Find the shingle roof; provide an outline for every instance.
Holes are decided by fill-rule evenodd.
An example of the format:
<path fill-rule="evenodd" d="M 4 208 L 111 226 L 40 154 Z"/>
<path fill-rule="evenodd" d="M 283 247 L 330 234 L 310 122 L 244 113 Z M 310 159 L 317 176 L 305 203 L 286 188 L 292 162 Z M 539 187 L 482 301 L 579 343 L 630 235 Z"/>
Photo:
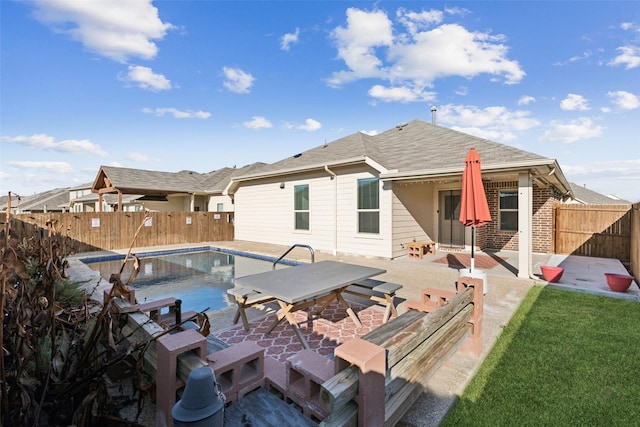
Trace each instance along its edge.
<path fill-rule="evenodd" d="M 429 169 L 464 167 L 464 160 L 470 148 L 476 148 L 484 165 L 512 165 L 517 162 L 544 160 L 548 158 L 530 152 L 463 133 L 458 131 L 417 120 L 407 123 L 373 136 L 364 134 L 359 132 L 271 164 L 261 169 L 262 173 L 304 168 L 314 165 L 338 163 L 342 160 L 368 157 L 390 170 L 405 172 Z"/>
<path fill-rule="evenodd" d="M 202 179 L 202 175 L 195 172 L 186 171 L 176 172 L 167 172 L 126 168 L 107 166 L 102 166 L 101 169 L 114 187 L 127 192 L 145 193 L 147 191 L 169 192 L 178 193 L 182 192 L 186 193 L 201 190 L 200 182 Z"/>
<path fill-rule="evenodd" d="M 258 170 L 265 164 L 261 163 L 255 163 L 238 169 L 234 168 L 225 168 L 204 174 L 191 171 L 168 172 L 107 166 L 102 166 L 94 184 L 94 188 L 104 188 L 103 180 L 106 176 L 111 182 L 112 186 L 128 194 L 159 194 L 182 193 L 213 193 L 222 192 L 233 176 Z"/>
<path fill-rule="evenodd" d="M 602 205 L 623 204 L 632 204 L 629 201 L 621 199 L 616 199 L 602 194 L 586 188 L 586 187 L 573 183 L 570 183 L 570 185 L 574 195 L 574 199 L 582 203 L 587 204 L 598 204 Z"/>
<path fill-rule="evenodd" d="M 41 212 L 45 211 L 45 206 L 47 211 L 61 211 L 64 207 L 68 207 L 69 203 L 69 188 L 58 188 L 28 196 L 21 196 L 19 201 L 12 194 L 11 209 L 23 212 Z M 6 210 L 6 200 L 3 209 Z"/>

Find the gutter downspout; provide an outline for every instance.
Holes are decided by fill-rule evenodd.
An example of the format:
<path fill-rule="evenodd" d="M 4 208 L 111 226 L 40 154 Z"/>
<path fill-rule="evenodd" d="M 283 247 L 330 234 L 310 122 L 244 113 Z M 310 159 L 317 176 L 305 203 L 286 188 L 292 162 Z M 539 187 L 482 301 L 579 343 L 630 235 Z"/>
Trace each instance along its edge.
<path fill-rule="evenodd" d="M 337 227 L 337 174 L 329 169 L 328 165 L 325 165 L 324 168 L 327 173 L 331 175 L 331 180 L 335 181 L 334 182 L 334 242 L 333 255 L 336 256 L 337 254 L 337 238 L 338 234 Z"/>

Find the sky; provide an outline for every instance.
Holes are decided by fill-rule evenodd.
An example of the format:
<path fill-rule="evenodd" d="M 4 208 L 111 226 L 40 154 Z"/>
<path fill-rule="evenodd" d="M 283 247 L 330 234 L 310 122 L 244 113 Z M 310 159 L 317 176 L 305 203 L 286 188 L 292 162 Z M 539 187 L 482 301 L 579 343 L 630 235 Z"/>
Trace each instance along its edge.
<path fill-rule="evenodd" d="M 432 122 L 431 107 L 435 105 L 437 124 L 558 160 L 566 180 L 603 194 L 612 194 L 635 203 L 640 200 L 640 1 L 481 1 L 465 2 L 409 1 L 362 1 L 20 0 L 0 0 L 0 194 L 30 195 L 55 188 L 91 184 L 101 165 L 175 172 L 185 169 L 202 173 L 257 162 L 271 163 L 359 131 L 374 135 L 415 119 Z"/>

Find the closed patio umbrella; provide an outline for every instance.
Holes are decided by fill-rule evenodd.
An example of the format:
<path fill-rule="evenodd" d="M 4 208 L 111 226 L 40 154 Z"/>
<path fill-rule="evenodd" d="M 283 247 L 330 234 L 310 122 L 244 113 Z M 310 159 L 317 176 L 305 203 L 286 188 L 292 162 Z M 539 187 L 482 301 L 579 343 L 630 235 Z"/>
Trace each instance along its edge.
<path fill-rule="evenodd" d="M 471 148 L 465 160 L 466 165 L 462 177 L 462 186 L 461 207 L 459 220 L 466 226 L 472 226 L 471 255 L 470 273 L 474 272 L 474 264 L 475 228 L 491 222 L 491 218 L 482 182 L 480 157 L 477 151 Z"/>

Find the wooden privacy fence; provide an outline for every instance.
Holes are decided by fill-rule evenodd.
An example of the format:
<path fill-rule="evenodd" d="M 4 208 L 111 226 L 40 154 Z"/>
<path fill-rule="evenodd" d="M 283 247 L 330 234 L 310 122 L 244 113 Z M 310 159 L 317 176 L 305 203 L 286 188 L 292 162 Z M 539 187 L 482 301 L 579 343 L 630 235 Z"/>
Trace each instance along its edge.
<path fill-rule="evenodd" d="M 144 222 L 145 214 L 149 216 L 137 237 L 135 247 L 150 247 L 162 245 L 223 241 L 230 241 L 234 240 L 233 212 L 204 212 L 111 212 L 72 213 L 40 213 L 15 215 L 11 217 L 11 228 L 22 237 L 27 237 L 42 229 L 47 230 L 47 221 L 51 221 L 56 229 L 73 240 L 75 252 L 124 249 L 129 247 L 137 229 Z"/>
<path fill-rule="evenodd" d="M 630 260 L 631 228 L 631 205 L 595 205 L 561 204 L 554 206 L 554 253 L 568 254 L 617 259 L 627 262 Z"/>

